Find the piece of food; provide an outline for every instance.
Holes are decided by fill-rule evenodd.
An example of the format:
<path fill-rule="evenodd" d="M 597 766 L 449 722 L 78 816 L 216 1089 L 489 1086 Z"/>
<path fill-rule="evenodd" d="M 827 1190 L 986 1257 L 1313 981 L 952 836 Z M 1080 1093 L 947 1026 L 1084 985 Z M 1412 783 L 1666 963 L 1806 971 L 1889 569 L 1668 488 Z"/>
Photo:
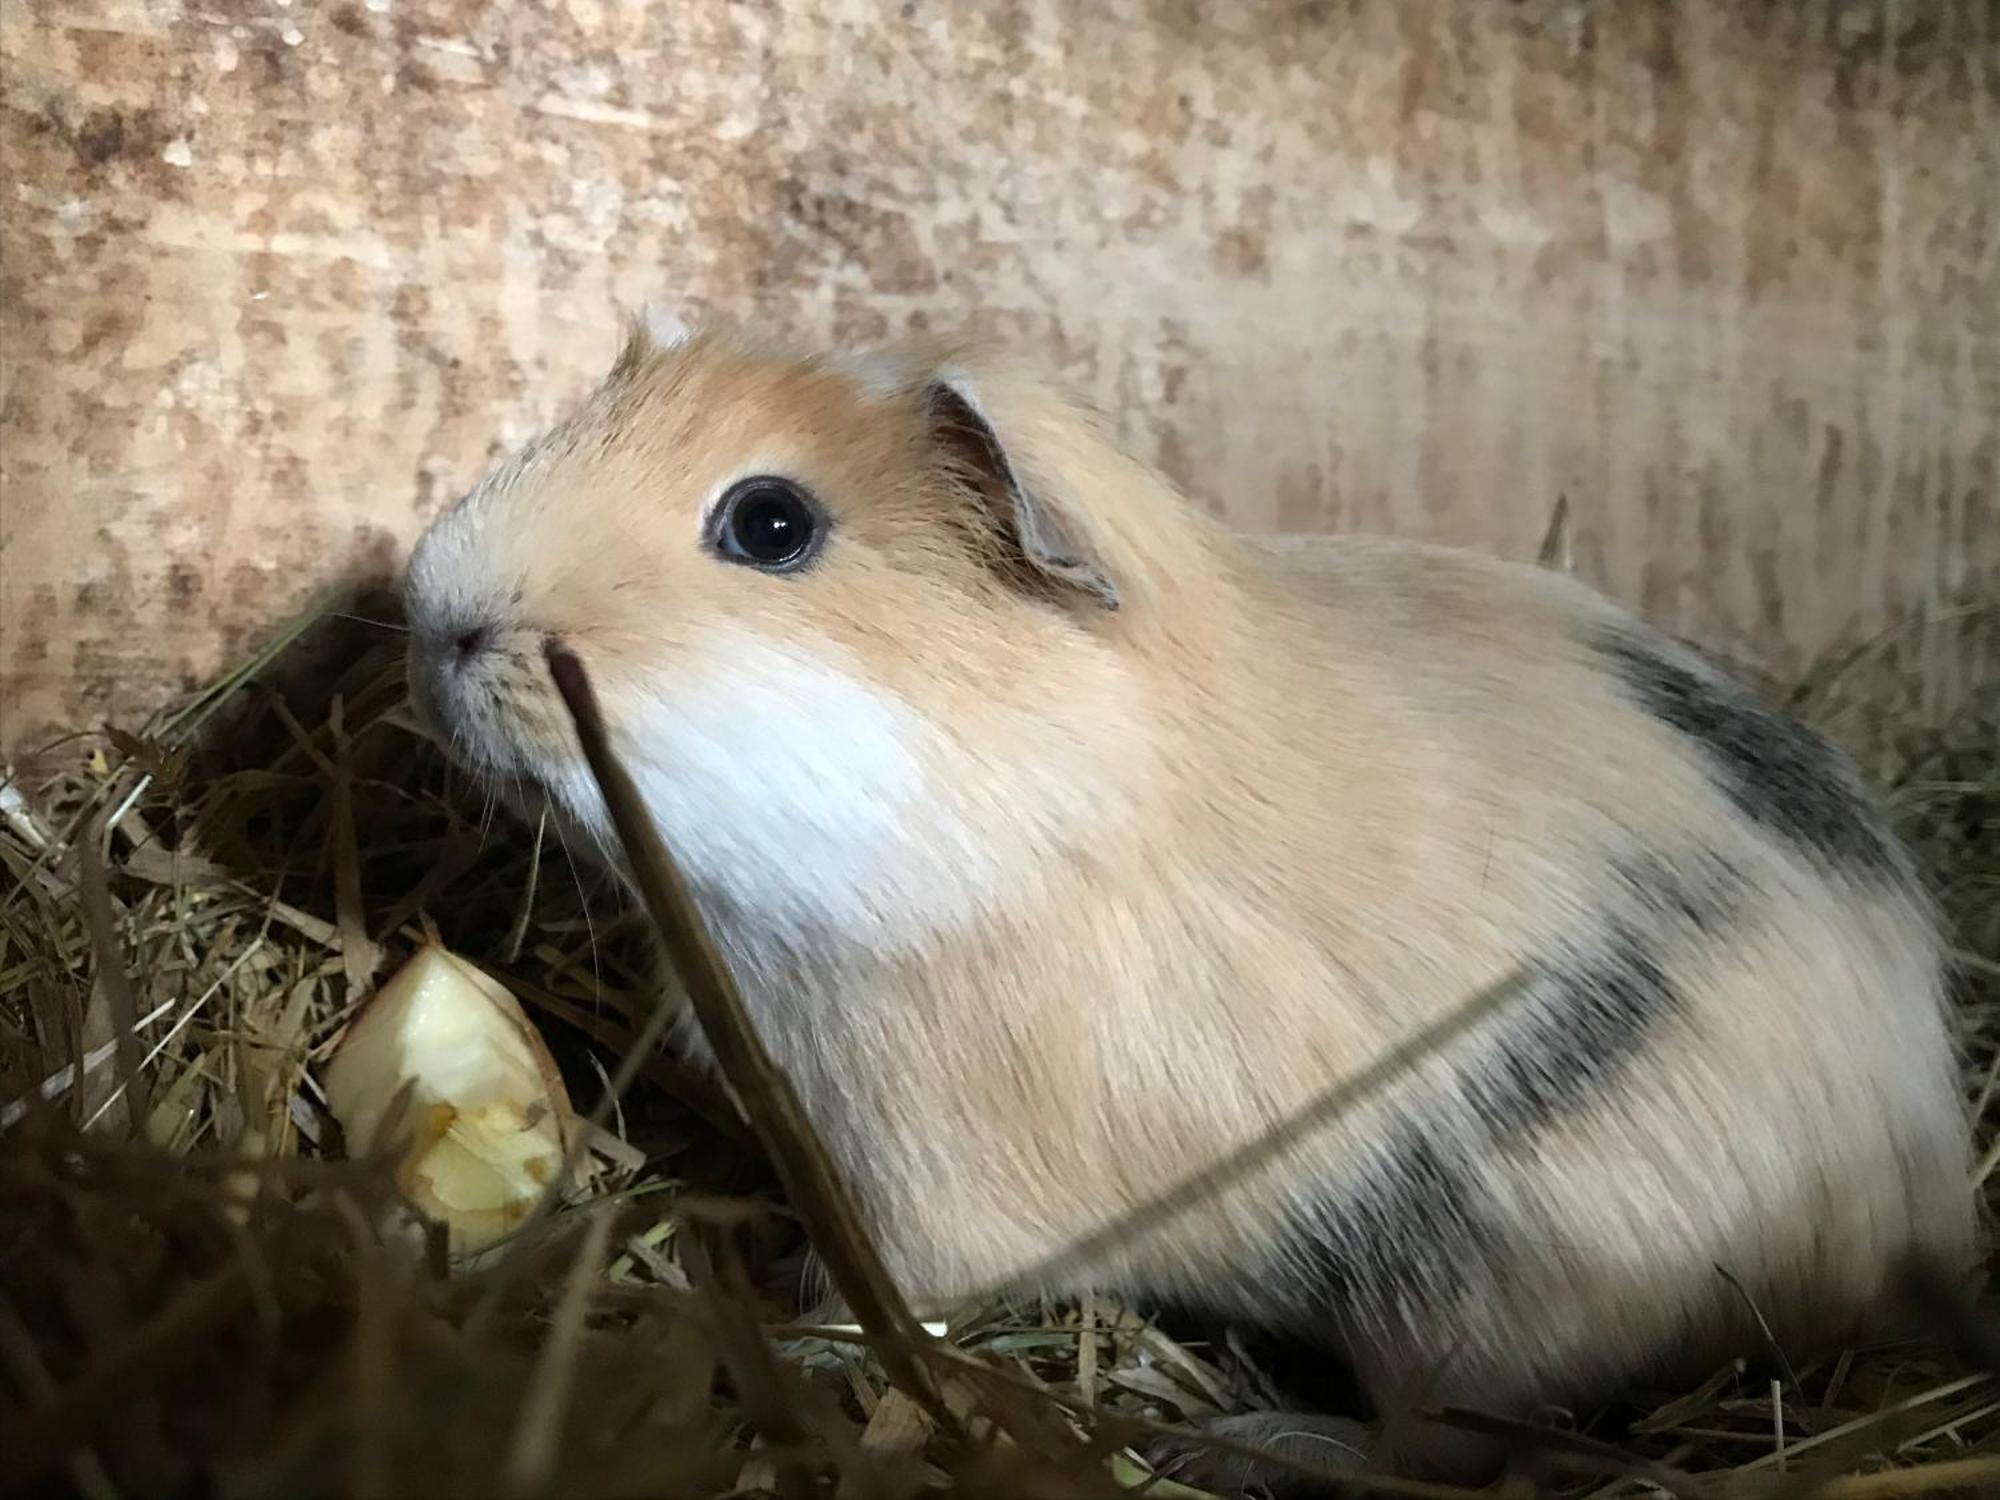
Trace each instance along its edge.
<path fill-rule="evenodd" d="M 386 1152 L 398 1162 L 398 1187 L 423 1213 L 445 1226 L 452 1253 L 473 1256 L 519 1227 L 543 1192 L 563 1173 L 568 1148 L 580 1128 L 559 1074 L 536 1030 L 507 989 L 465 960 L 429 944 L 388 980 L 350 1025 L 323 1076 L 327 1101 L 345 1134 L 349 1156 Z"/>

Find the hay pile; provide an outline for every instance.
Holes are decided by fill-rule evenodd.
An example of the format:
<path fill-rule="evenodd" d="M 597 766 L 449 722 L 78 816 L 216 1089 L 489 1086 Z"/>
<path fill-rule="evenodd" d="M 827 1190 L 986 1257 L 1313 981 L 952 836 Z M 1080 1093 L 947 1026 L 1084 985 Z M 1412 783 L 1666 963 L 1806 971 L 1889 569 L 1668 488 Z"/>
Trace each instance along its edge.
<path fill-rule="evenodd" d="M 790 1325 L 800 1237 L 761 1159 L 712 1086 L 662 1055 L 604 1115 L 613 1169 L 599 1196 L 537 1225 L 492 1269 L 452 1275 L 437 1239 L 398 1228 L 388 1167 L 345 1159 L 313 1072 L 369 987 L 431 933 L 501 976 L 543 1025 L 580 1108 L 598 1103 L 655 1006 L 635 913 L 551 834 L 499 816 L 404 720 L 396 633 L 323 617 L 146 733 L 80 737 L 57 750 L 49 780 L 0 792 L 0 1480 L 8 1493 L 287 1495 L 426 1494 L 988 1496 L 1195 1493 L 1148 1477 L 1135 1455 L 1150 1430 L 1275 1401 L 1268 1375 L 1234 1342 L 1181 1342 L 1128 1309 L 1103 1304 L 992 1309 L 953 1331 L 925 1392 L 899 1388 L 867 1341 Z M 1999 1483 L 2000 1384 L 1936 1346 L 1852 1351 L 1766 1387 L 1729 1368 L 1698 1388 L 1580 1415 L 1568 1441 L 1542 1440 L 1524 1474 L 1551 1493 L 1905 1495 Z M 1932 873 L 1962 956 L 1968 1104 L 1981 1119 L 1980 1192 L 1993 1192 L 2000 1138 L 2000 680 L 2000 610 L 1937 614 L 1824 664 L 1790 698 L 1861 757 Z"/>

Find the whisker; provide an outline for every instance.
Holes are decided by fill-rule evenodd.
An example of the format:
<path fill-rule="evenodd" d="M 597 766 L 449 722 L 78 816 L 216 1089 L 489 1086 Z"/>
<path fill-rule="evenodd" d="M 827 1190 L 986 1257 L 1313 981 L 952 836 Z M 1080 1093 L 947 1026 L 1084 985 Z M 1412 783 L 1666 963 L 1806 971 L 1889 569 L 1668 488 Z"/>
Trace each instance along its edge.
<path fill-rule="evenodd" d="M 510 965 L 518 961 L 527 939 L 539 891 L 545 835 L 550 819 L 549 801 L 544 798 L 537 823 L 525 888 L 519 914 L 504 951 L 505 961 Z M 527 802 L 522 787 L 522 778 L 517 772 L 513 777 L 515 796 L 525 808 Z"/>
<path fill-rule="evenodd" d="M 602 1005 L 603 981 L 593 914 L 591 910 L 590 900 L 568 842 L 562 817 L 555 817 L 550 820 L 554 826 L 577 892 L 586 929 L 596 1001 L 600 1009 Z"/>
<path fill-rule="evenodd" d="M 327 611 L 330 617 L 362 624 L 398 633 L 409 633 L 409 626 L 340 611 Z"/>

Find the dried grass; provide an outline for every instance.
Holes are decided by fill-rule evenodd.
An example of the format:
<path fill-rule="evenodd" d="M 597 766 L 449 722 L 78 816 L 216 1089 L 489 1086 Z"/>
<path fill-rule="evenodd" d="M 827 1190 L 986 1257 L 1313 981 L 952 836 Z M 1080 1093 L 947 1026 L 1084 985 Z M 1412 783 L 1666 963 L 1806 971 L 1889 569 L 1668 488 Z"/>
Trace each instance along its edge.
<path fill-rule="evenodd" d="M 885 1363 L 883 1338 L 799 1327 L 791 1293 L 799 1236 L 758 1153 L 710 1083 L 665 1057 L 635 1057 L 631 1092 L 609 1101 L 610 1080 L 657 1009 L 636 913 L 548 832 L 505 820 L 402 721 L 398 640 L 334 615 L 293 633 L 214 690 L 141 733 L 75 737 L 41 783 L 0 787 L 0 1486 L 10 1493 L 286 1495 L 340 1494 L 997 1496 L 1195 1493 L 1147 1476 L 1135 1455 L 1147 1432 L 1273 1401 L 1269 1376 L 1239 1345 L 1184 1342 L 1105 1298 L 1074 1306 L 997 1304 Z M 544 1024 L 578 1102 L 604 1101 L 613 1171 L 602 1196 L 533 1224 L 498 1268 L 453 1275 L 436 1236 L 398 1213 L 384 1164 L 346 1161 L 312 1076 L 358 999 L 431 929 L 510 984 Z M 2000 1382 L 1942 1348 L 1923 1343 L 1850 1351 L 1767 1387 L 1731 1367 L 1693 1391 L 1665 1392 L 1537 1434 L 1514 1484 L 1551 1493 L 1882 1496 L 2000 1490 Z M 1827 662 L 1784 696 L 1861 757 L 1932 876 L 1961 954 L 1969 1106 L 1980 1122 L 1979 1192 L 1994 1200 L 2000 1147 L 2000 609 L 1937 612 Z M 901 1376 L 918 1348 L 923 1389 Z"/>

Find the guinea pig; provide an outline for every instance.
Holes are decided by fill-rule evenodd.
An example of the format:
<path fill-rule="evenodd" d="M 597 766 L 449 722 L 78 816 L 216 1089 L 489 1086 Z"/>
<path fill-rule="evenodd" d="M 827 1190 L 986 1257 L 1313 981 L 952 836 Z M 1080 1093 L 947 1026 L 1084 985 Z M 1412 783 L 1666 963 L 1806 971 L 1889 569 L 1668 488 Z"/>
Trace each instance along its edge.
<path fill-rule="evenodd" d="M 640 328 L 580 408 L 459 500 L 420 541 L 406 572 L 413 695 L 463 762 L 522 805 L 544 803 L 615 860 L 616 841 L 542 654 L 554 637 L 584 660 L 620 755 L 904 1291 L 922 1311 L 1036 1274 L 1069 1247 L 1276 1129 L 1512 976 L 1513 993 L 1349 1108 L 1198 1202 L 1034 1288 L 1152 1299 L 1325 1342 L 1388 1413 L 1431 1402 L 1520 1416 L 1780 1346 L 1797 1353 L 1870 1330 L 1905 1254 L 1970 1268 L 1978 1229 L 1938 934 L 1918 875 L 1844 758 L 1682 646 L 1567 576 L 1436 546 L 1362 537 L 1258 538 L 1227 529 L 1117 442 L 1102 418 L 1000 351 L 914 342 L 858 357 L 810 356 L 715 332 L 663 339 Z M 1351 1445 L 1371 1463 L 1466 1474 L 1483 1460 L 1439 1427 L 1396 1423 Z M 1234 1436 L 1362 1437 L 1351 1423 L 1237 1422 Z"/>

